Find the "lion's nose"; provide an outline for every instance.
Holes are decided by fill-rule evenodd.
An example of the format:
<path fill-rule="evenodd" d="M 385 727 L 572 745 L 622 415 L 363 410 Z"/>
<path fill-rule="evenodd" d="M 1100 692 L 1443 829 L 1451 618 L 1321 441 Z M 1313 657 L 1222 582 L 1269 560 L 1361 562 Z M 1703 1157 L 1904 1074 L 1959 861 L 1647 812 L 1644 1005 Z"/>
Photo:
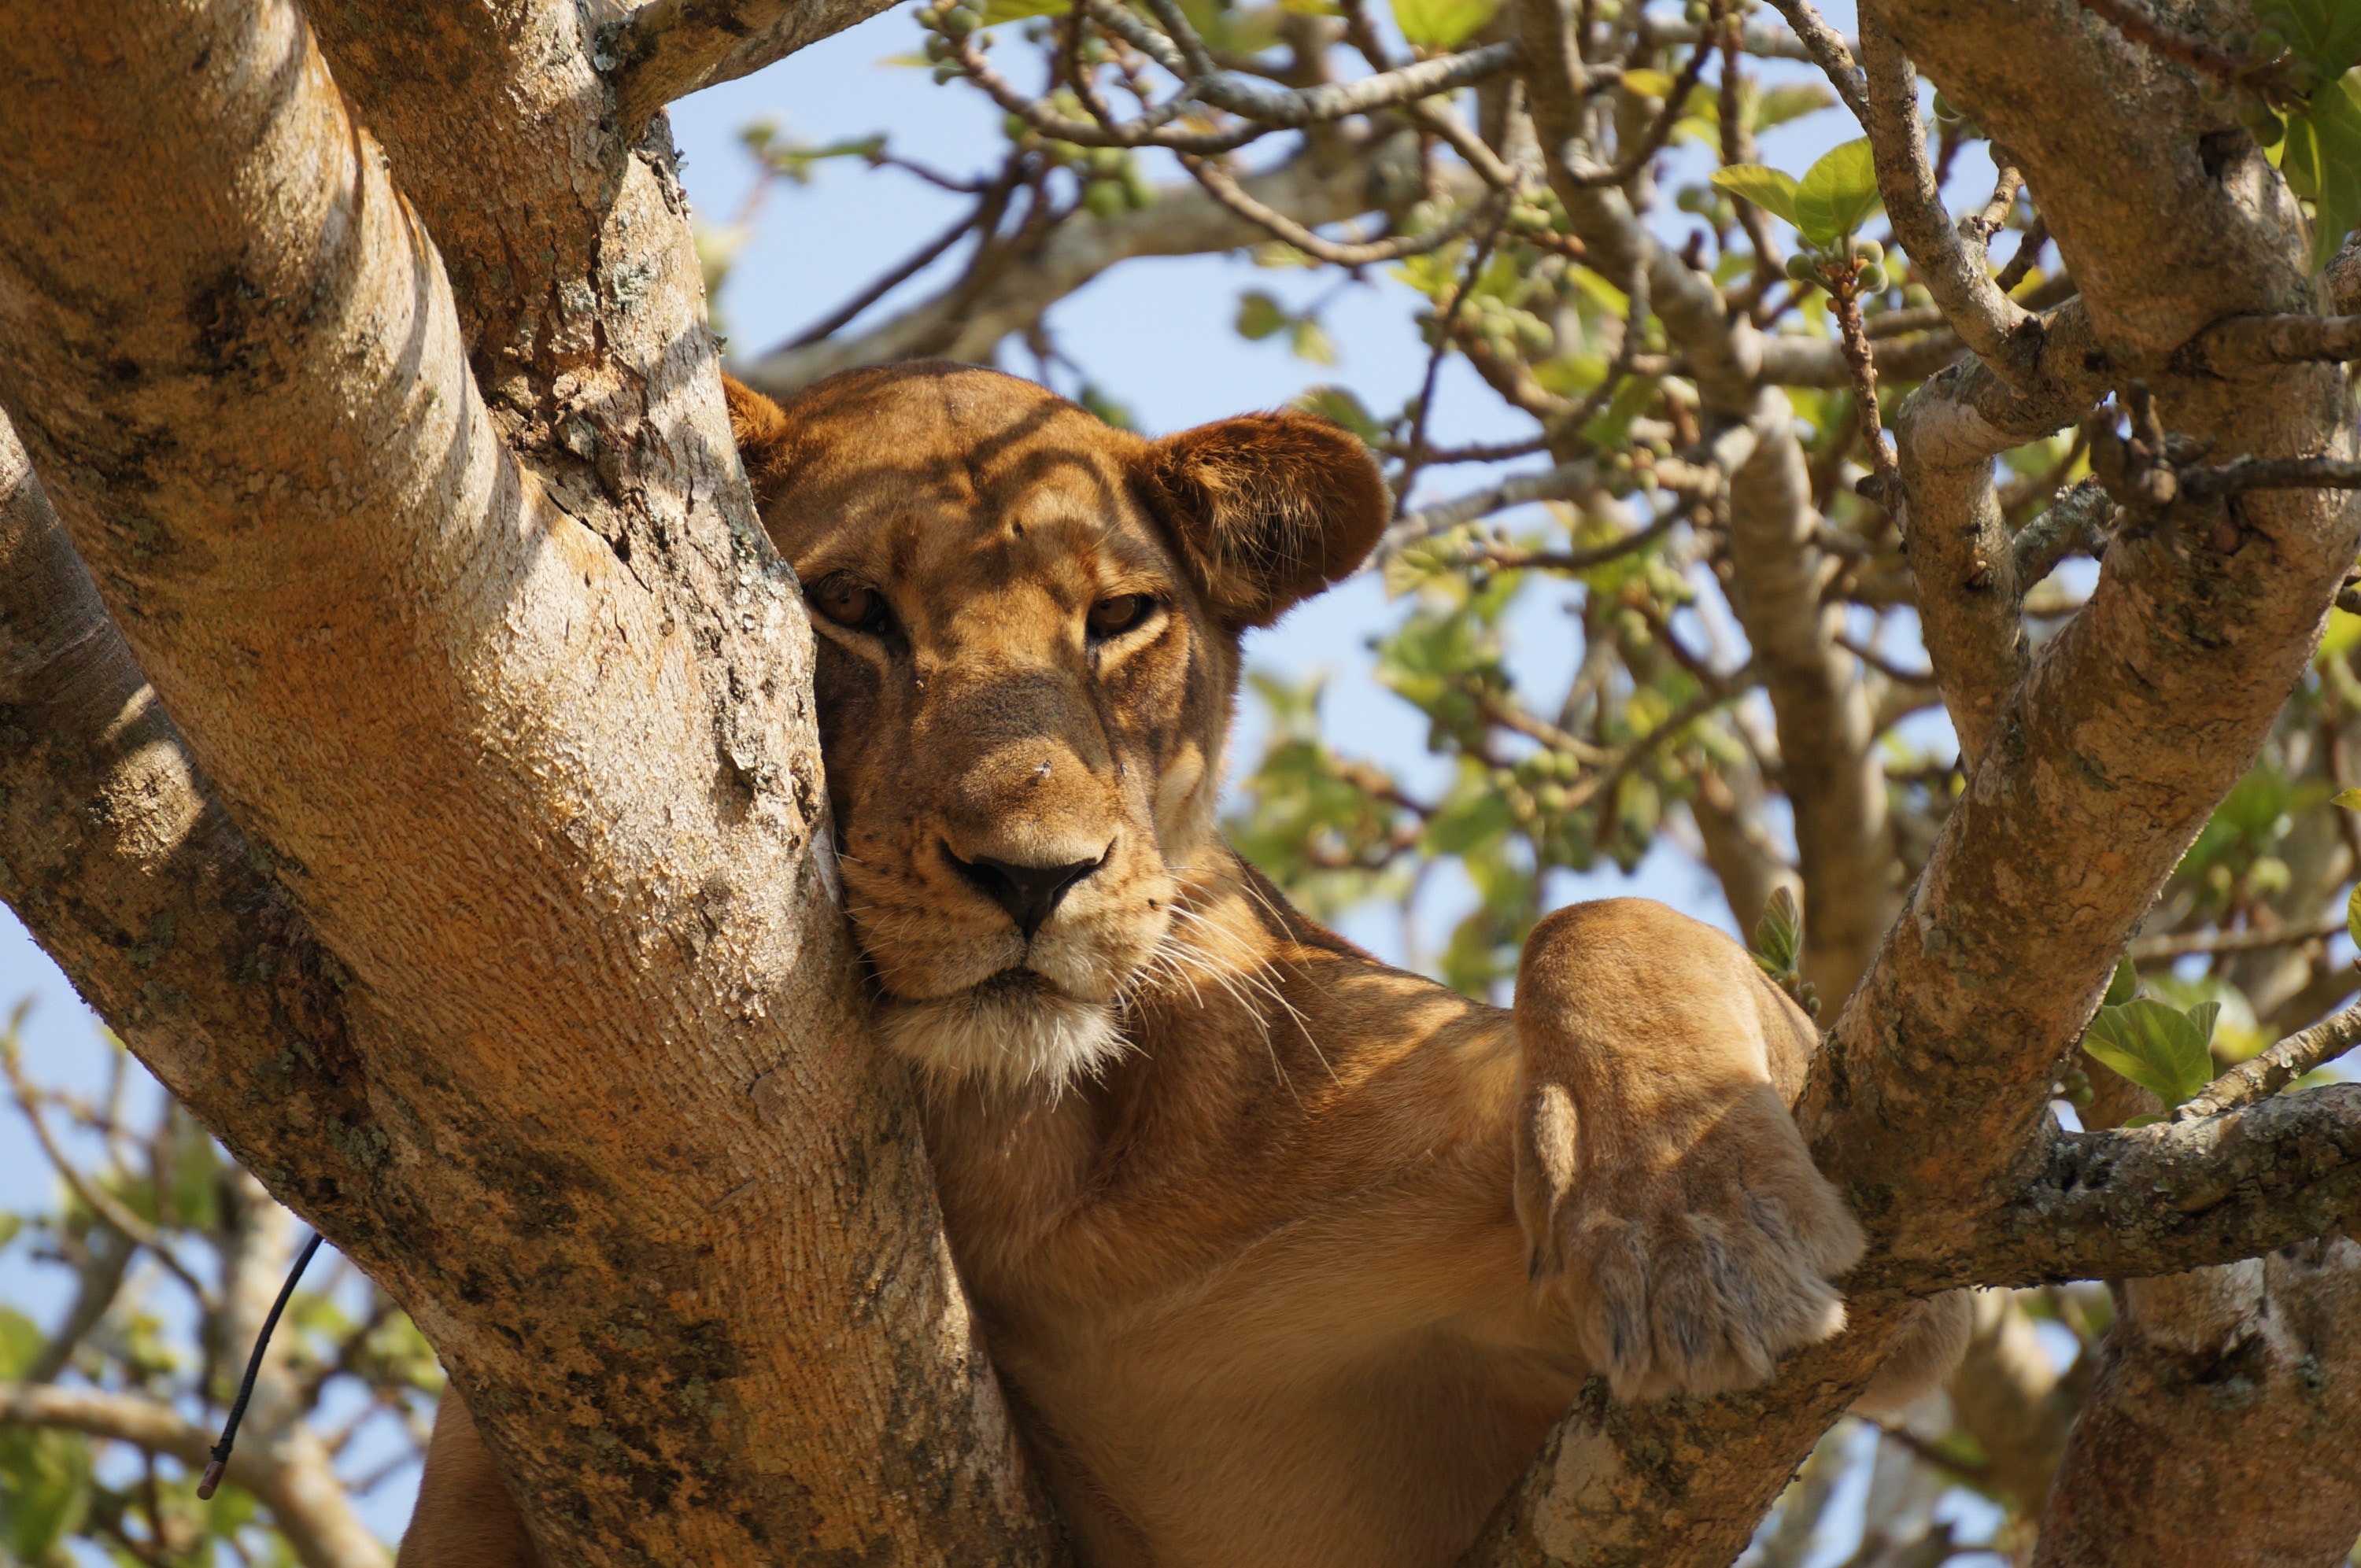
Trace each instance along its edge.
<path fill-rule="evenodd" d="M 1012 918 L 1027 942 L 1052 913 L 1069 890 L 1104 863 L 1106 856 L 1057 865 L 1023 865 L 986 855 L 964 861 L 944 845 L 945 857 L 965 880 L 1002 907 Z"/>

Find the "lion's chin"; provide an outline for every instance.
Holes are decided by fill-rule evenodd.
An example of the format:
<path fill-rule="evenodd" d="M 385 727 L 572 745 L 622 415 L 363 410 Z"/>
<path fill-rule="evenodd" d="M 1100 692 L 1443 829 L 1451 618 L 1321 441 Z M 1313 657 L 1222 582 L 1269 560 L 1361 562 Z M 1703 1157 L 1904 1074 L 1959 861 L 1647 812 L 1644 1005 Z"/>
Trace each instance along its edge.
<path fill-rule="evenodd" d="M 1126 1047 L 1113 1006 L 1071 998 L 1027 971 L 1010 970 L 950 997 L 921 1000 L 884 998 L 876 1015 L 880 1036 L 886 1047 L 917 1065 L 933 1087 L 945 1089 L 970 1083 L 997 1092 L 1062 1086 L 1079 1077 L 1095 1074 Z"/>

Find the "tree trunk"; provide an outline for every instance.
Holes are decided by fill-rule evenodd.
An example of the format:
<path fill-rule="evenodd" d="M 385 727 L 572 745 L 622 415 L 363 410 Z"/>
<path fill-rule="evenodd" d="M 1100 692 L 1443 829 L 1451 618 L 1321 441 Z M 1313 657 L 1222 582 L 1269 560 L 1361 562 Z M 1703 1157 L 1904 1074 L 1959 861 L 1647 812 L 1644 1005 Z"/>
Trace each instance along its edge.
<path fill-rule="evenodd" d="M 512 100 L 564 133 L 533 189 L 540 249 L 488 258 L 512 226 L 423 224 L 402 194 L 473 179 L 484 126 L 401 143 L 399 167 L 358 123 L 291 4 L 0 7 L 17 85 L 0 101 L 0 397 L 89 576 L 82 578 L 27 477 L 8 475 L 12 702 L 7 895 L 77 983 L 252 1169 L 404 1301 L 461 1385 L 544 1546 L 566 1562 L 1041 1562 L 1057 1554 L 950 1265 L 904 1084 L 865 1045 L 832 894 L 800 598 L 758 529 L 730 443 L 667 137 L 624 125 L 570 5 L 489 19 L 508 43 L 456 96 Z M 464 324 L 507 378 L 489 406 L 469 369 Z M 480 283 L 463 312 L 445 280 L 438 242 Z M 464 13 L 428 5 L 409 19 L 448 47 Z"/>

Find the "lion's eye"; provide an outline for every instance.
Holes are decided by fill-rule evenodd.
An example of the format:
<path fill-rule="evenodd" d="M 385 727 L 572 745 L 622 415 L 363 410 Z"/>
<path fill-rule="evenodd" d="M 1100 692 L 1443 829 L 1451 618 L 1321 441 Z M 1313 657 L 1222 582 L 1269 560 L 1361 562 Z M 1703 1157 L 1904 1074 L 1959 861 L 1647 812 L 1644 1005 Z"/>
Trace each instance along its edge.
<path fill-rule="evenodd" d="M 1096 602 L 1088 614 L 1087 626 L 1092 637 L 1103 639 L 1116 636 L 1135 629 L 1144 622 L 1156 607 L 1156 600 L 1149 595 L 1132 594 L 1115 597 Z"/>
<path fill-rule="evenodd" d="M 846 628 L 862 630 L 874 630 L 882 627 L 886 618 L 885 602 L 875 590 L 845 575 L 838 574 L 826 578 L 808 592 L 809 601 L 828 619 Z"/>

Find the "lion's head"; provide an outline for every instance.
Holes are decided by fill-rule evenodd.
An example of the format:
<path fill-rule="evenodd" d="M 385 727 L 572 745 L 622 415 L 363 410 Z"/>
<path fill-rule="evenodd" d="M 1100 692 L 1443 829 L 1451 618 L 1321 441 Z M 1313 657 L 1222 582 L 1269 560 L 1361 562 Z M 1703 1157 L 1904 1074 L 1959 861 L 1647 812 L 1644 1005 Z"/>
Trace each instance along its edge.
<path fill-rule="evenodd" d="M 1296 413 L 1251 414 L 1148 442 L 1022 379 L 968 367 L 931 363 L 853 371 L 819 383 L 781 407 L 732 384 L 732 421 L 770 533 L 804 584 L 818 641 L 816 685 L 826 767 L 851 922 L 878 986 L 884 1038 L 936 1076 L 1013 1084 L 1091 1071 L 1122 1047 L 1121 1011 L 1171 932 L 1191 863 L 1209 842 L 1242 630 L 1265 624 L 1358 565 L 1385 525 L 1387 497 L 1374 465 L 1357 440 L 1328 422 Z"/>

